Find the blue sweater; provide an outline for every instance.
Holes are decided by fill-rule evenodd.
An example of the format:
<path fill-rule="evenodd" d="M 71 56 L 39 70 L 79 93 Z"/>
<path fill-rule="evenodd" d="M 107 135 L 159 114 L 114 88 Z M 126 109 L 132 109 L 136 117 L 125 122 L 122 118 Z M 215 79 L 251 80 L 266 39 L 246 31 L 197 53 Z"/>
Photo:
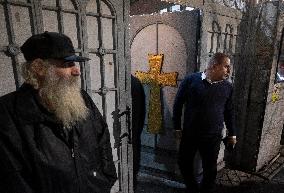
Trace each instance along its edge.
<path fill-rule="evenodd" d="M 198 73 L 195 73 L 185 77 L 180 86 L 176 96 L 174 105 L 173 109 L 173 113 L 174 129 L 181 129 L 181 118 L 183 106 L 185 107 L 184 114 L 183 134 L 188 135 L 202 134 L 209 135 L 221 134 L 224 127 L 224 120 L 228 131 L 228 136 L 236 136 L 236 130 L 234 126 L 233 106 L 232 101 L 232 84 L 226 80 L 216 83 L 210 84 L 206 79 L 202 80 L 201 76 L 201 72 Z"/>

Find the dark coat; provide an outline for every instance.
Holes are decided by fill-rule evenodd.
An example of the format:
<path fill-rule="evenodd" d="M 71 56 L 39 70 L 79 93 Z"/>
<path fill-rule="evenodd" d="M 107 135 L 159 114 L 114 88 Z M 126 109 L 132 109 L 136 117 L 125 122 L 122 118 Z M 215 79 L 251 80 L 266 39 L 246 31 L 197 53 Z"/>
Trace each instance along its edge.
<path fill-rule="evenodd" d="M 131 76 L 131 86 L 132 106 L 132 135 L 133 155 L 133 164 L 134 180 L 136 184 L 136 179 L 135 179 L 139 169 L 140 158 L 141 150 L 141 135 L 143 130 L 145 117 L 145 110 L 146 112 L 145 105 L 145 95 L 143 86 L 139 79 L 132 75 Z"/>
<path fill-rule="evenodd" d="M 57 123 L 53 115 L 45 110 L 38 102 L 36 98 L 38 92 L 29 85 L 24 84 L 18 91 L 11 93 L 0 98 L 0 192 L 5 193 L 105 193 L 109 192 L 117 178 L 112 156 L 112 152 L 110 144 L 109 132 L 107 126 L 95 105 L 85 91 L 82 91 L 83 98 L 91 113 L 85 121 L 76 124 L 73 128 L 72 132 L 65 133 L 61 125 Z"/>

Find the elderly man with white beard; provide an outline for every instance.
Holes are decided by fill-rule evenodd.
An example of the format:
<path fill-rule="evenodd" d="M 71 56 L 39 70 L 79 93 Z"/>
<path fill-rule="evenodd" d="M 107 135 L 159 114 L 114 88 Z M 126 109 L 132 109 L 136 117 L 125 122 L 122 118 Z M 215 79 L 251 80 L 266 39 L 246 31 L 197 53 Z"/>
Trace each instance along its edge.
<path fill-rule="evenodd" d="M 19 89 L 0 98 L 0 193 L 109 193 L 117 177 L 112 155 L 109 132 L 105 122 L 89 95 L 79 87 L 80 69 L 74 62 L 83 62 L 90 59 L 76 55 L 70 38 L 65 35 L 54 32 L 44 32 L 44 33 L 31 36 L 23 45 L 21 49 L 26 61 L 23 65 L 23 75 L 25 82 Z"/>

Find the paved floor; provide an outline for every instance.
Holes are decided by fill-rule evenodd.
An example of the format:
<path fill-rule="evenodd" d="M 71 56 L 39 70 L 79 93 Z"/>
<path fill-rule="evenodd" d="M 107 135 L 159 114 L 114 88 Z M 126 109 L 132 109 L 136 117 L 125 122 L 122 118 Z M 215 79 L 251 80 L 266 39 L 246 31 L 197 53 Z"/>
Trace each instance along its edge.
<path fill-rule="evenodd" d="M 218 185 L 215 192 L 218 193 L 284 193 L 284 156 L 280 156 L 275 162 L 261 172 L 252 174 L 246 173 L 240 171 L 227 169 L 223 169 L 218 172 L 217 181 Z M 163 181 L 147 176 L 141 176 L 139 181 L 135 193 L 185 193 L 183 184 L 171 182 L 172 181 Z"/>
<path fill-rule="evenodd" d="M 216 193 L 284 193 L 284 169 L 282 169 L 281 173 L 280 173 L 272 180 L 271 181 L 260 178 L 255 176 L 250 178 L 250 179 L 242 182 L 237 185 L 225 184 L 219 184 L 216 189 Z M 151 181 L 141 181 L 143 182 L 139 182 L 136 192 L 137 193 L 185 193 L 185 192 L 184 188 L 180 187 L 174 187 L 159 183 Z"/>

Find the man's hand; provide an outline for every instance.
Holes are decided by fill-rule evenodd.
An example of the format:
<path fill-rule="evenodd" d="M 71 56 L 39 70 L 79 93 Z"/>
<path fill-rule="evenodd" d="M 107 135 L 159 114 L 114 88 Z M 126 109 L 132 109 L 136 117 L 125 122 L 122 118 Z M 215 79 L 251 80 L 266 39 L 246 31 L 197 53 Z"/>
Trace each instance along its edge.
<path fill-rule="evenodd" d="M 234 149 L 236 142 L 237 144 L 236 136 L 227 136 L 227 137 L 223 139 L 223 141 L 226 147 L 226 149 L 230 151 Z"/>
<path fill-rule="evenodd" d="M 175 135 L 176 139 L 179 139 L 180 140 L 182 136 L 182 130 L 175 130 Z"/>
<path fill-rule="evenodd" d="M 237 136 L 228 136 L 227 139 L 227 143 L 234 146 L 237 142 L 236 137 Z"/>

